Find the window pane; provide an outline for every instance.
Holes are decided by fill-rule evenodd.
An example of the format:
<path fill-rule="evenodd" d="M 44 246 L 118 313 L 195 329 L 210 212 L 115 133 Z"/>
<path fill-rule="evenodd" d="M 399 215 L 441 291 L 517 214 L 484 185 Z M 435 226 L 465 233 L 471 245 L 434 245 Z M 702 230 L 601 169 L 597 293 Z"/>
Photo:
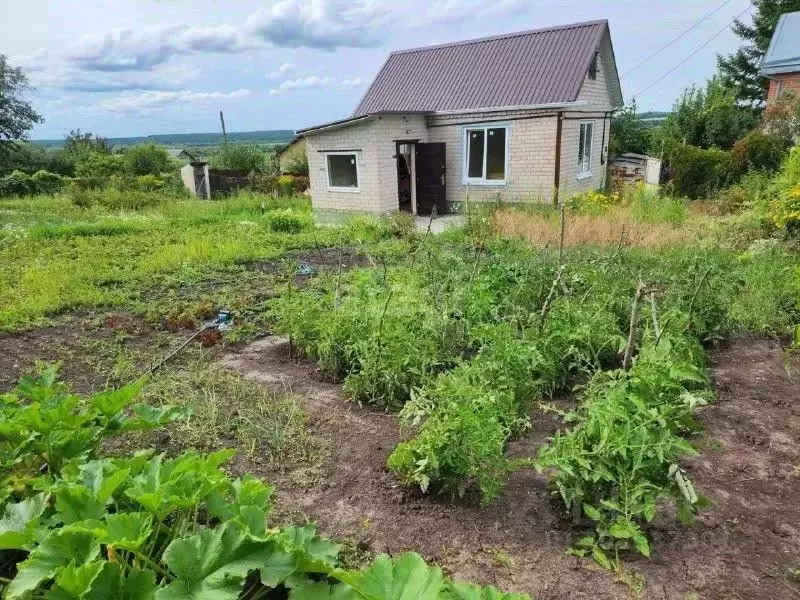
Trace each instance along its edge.
<path fill-rule="evenodd" d="M 486 180 L 505 180 L 506 128 L 496 128 L 486 130 L 488 134 L 487 142 Z"/>
<path fill-rule="evenodd" d="M 582 167 L 584 158 L 585 136 L 586 132 L 586 128 L 585 124 L 580 124 L 580 133 L 578 153 L 578 164 Z"/>
<path fill-rule="evenodd" d="M 484 142 L 485 130 L 467 130 L 468 142 L 467 148 L 468 152 L 468 178 L 483 178 L 484 148 Z"/>
<path fill-rule="evenodd" d="M 591 152 L 592 146 L 593 124 L 586 124 L 586 131 L 584 143 L 584 172 L 590 171 L 591 167 Z"/>
<path fill-rule="evenodd" d="M 327 155 L 328 164 L 329 182 L 329 187 L 350 187 L 354 188 L 358 187 L 356 156 L 353 154 L 345 155 Z"/>

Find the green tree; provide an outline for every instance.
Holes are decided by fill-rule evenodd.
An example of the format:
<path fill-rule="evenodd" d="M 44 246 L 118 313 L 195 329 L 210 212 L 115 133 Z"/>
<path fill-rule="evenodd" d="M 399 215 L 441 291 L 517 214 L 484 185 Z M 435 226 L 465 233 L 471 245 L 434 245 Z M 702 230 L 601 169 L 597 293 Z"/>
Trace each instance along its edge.
<path fill-rule="evenodd" d="M 158 175 L 170 169 L 171 160 L 168 153 L 164 148 L 152 143 L 149 144 L 133 146 L 126 151 L 124 155 L 124 160 L 126 171 L 130 174 L 138 176 L 143 175 Z"/>
<path fill-rule="evenodd" d="M 718 56 L 719 71 L 725 83 L 734 90 L 736 99 L 752 106 L 760 106 L 766 98 L 767 80 L 758 74 L 760 63 L 768 48 L 779 18 L 781 14 L 800 10 L 800 0 L 752 0 L 756 12 L 751 26 L 738 19 L 734 22 L 733 31 L 745 43 L 737 50 L 728 56 Z"/>
<path fill-rule="evenodd" d="M 758 112 L 752 108 L 741 105 L 738 101 L 734 90 L 726 85 L 720 77 L 715 76 L 709 80 L 704 88 L 691 87 L 686 89 L 673 107 L 673 111 L 667 118 L 661 128 L 659 136 L 662 139 L 675 139 L 687 144 L 703 148 L 730 149 L 736 141 L 742 137 L 758 123 Z"/>
<path fill-rule="evenodd" d="M 643 154 L 647 153 L 650 143 L 650 132 L 647 126 L 640 118 L 637 112 L 637 106 L 635 101 L 621 110 L 614 116 L 611 127 L 611 135 L 609 143 L 609 155 L 616 156 L 628 152 Z"/>
<path fill-rule="evenodd" d="M 84 132 L 80 129 L 76 129 L 70 131 L 65 138 L 63 149 L 64 153 L 73 157 L 77 160 L 81 160 L 87 157 L 91 154 L 111 154 L 113 150 L 112 146 L 108 139 L 99 136 L 90 132 Z"/>
<path fill-rule="evenodd" d="M 279 171 L 278 159 L 275 152 L 267 151 L 262 147 L 256 144 L 240 143 L 228 143 L 222 145 L 211 159 L 212 166 L 216 168 L 277 175 Z"/>
<path fill-rule="evenodd" d="M 14 140 L 24 139 L 35 124 L 43 122 L 43 117 L 33 109 L 30 103 L 24 99 L 25 92 L 29 89 L 29 80 L 21 69 L 10 65 L 5 55 L 0 54 L 0 154 L 5 154 Z"/>

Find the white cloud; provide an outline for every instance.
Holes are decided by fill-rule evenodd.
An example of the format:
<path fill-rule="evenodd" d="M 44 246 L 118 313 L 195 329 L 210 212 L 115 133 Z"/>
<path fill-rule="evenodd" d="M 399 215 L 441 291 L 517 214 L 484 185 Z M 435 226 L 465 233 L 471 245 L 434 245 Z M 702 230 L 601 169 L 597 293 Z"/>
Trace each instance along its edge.
<path fill-rule="evenodd" d="M 358 78 L 337 80 L 328 76 L 311 75 L 281 82 L 277 87 L 273 88 L 268 92 L 272 95 L 275 95 L 300 89 L 319 89 L 348 88 L 357 87 L 362 84 L 362 79 Z"/>
<path fill-rule="evenodd" d="M 278 68 L 271 72 L 267 74 L 267 79 L 277 79 L 281 77 L 296 67 L 295 63 L 286 62 L 281 64 Z"/>
<path fill-rule="evenodd" d="M 125 112 L 136 112 L 148 110 L 154 110 L 167 107 L 178 108 L 187 104 L 204 104 L 246 97 L 251 94 L 250 90 L 244 89 L 239 89 L 231 92 L 209 91 L 211 92 L 186 90 L 176 91 L 149 91 L 136 94 L 128 94 L 96 104 L 97 108 L 105 110 Z"/>
<path fill-rule="evenodd" d="M 66 57 L 69 62 L 85 70 L 109 72 L 149 70 L 165 62 L 173 56 L 206 53 L 231 53 L 240 52 L 253 45 L 239 30 L 229 25 L 223 25 L 208 27 L 181 26 L 147 28 L 142 30 L 124 29 L 115 29 L 103 35 L 91 35 L 82 37 L 67 52 Z"/>
<path fill-rule="evenodd" d="M 391 12 L 387 6 L 375 1 L 355 0 L 281 0 L 268 8 L 260 9 L 250 16 L 245 23 L 245 28 L 253 35 L 276 46 L 297 48 L 302 47 L 331 50 L 341 47 L 369 47 L 379 45 L 383 39 L 381 34 Z"/>

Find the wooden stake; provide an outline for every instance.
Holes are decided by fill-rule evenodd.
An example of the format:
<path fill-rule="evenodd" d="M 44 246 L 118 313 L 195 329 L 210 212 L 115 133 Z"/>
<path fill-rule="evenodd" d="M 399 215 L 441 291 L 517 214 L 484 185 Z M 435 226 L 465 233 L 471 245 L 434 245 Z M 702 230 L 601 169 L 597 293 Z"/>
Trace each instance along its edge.
<path fill-rule="evenodd" d="M 624 371 L 629 371 L 631 366 L 633 350 L 635 344 L 635 340 L 640 311 L 640 303 L 645 290 L 645 287 L 641 280 L 638 283 L 633 301 L 630 320 L 628 340 L 622 367 Z"/>
<path fill-rule="evenodd" d="M 658 341 L 661 337 L 661 332 L 658 320 L 657 311 L 654 294 L 653 292 L 649 292 L 649 299 L 651 307 L 651 313 L 654 331 L 655 336 Z"/>
<path fill-rule="evenodd" d="M 551 304 L 557 289 L 563 278 L 566 269 L 565 265 L 561 265 L 559 269 L 556 277 L 552 283 L 548 296 L 543 304 L 540 316 L 540 329 L 543 328 L 545 319 L 550 310 Z"/>
<path fill-rule="evenodd" d="M 336 284 L 334 303 L 334 309 L 338 311 L 340 304 L 340 291 L 342 270 L 343 254 L 343 241 L 341 236 L 339 241 L 338 264 Z"/>
<path fill-rule="evenodd" d="M 560 266 L 563 265 L 564 244 L 565 234 L 565 205 L 562 201 L 559 205 L 560 219 L 560 235 L 559 250 L 558 261 Z"/>
<path fill-rule="evenodd" d="M 708 267 L 702 276 L 698 285 L 696 288 L 690 301 L 688 316 L 687 329 L 691 328 L 693 313 L 693 308 L 694 304 L 699 292 L 706 280 L 709 274 L 713 267 Z"/>

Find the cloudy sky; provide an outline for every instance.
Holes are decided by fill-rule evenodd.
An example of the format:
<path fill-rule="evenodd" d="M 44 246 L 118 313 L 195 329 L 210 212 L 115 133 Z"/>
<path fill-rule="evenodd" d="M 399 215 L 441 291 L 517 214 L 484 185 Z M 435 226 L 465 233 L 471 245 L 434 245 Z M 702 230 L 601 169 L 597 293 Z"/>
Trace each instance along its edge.
<path fill-rule="evenodd" d="M 217 131 L 219 109 L 224 109 L 228 130 L 293 129 L 348 116 L 390 50 L 600 18 L 609 19 L 626 100 L 635 96 L 641 109 L 667 109 L 683 87 L 712 75 L 718 52 L 726 53 L 738 45 L 728 26 L 737 15 L 749 19 L 750 0 L 456 0 L 0 0 L 0 52 L 27 70 L 35 89 L 31 99 L 47 120 L 33 131 L 33 138 L 56 138 L 75 127 L 109 136 Z"/>

